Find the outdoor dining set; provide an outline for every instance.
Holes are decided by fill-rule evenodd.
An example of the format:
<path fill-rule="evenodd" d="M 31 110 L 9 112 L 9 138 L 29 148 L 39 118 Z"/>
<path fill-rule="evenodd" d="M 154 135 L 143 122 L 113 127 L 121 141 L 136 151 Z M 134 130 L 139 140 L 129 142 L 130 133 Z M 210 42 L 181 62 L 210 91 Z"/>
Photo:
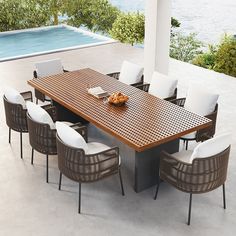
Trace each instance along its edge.
<path fill-rule="evenodd" d="M 122 196 L 125 195 L 122 176 L 122 159 L 131 157 L 123 155 L 118 146 L 113 146 L 100 142 L 91 142 L 88 126 L 92 124 L 109 136 L 128 146 L 132 151 L 131 155 L 134 159 L 134 170 L 132 174 L 134 183 L 134 191 L 138 193 L 153 186 L 157 186 L 154 196 L 156 200 L 162 181 L 166 182 L 181 191 L 189 194 L 188 226 L 190 225 L 191 217 L 192 195 L 209 192 L 219 187 L 223 188 L 223 207 L 226 208 L 225 186 L 231 142 L 231 136 L 228 132 L 215 136 L 218 108 L 218 101 L 219 95 L 212 93 L 193 83 L 190 84 L 185 98 L 177 98 L 177 92 L 178 81 L 158 72 L 153 73 L 150 83 L 146 83 L 144 77 L 144 68 L 128 61 L 123 62 L 120 72 L 111 73 L 106 75 L 89 68 L 72 71 L 68 71 L 63 68 L 60 58 L 48 61 L 43 61 L 35 64 L 34 78 L 27 83 L 35 89 L 36 104 L 31 91 L 19 93 L 16 89 L 9 87 L 5 88 L 3 99 L 5 108 L 6 123 L 9 128 L 9 143 L 11 143 L 12 130 L 20 133 L 20 156 L 23 160 L 22 133 L 29 133 L 29 142 L 32 149 L 30 164 L 34 165 L 34 151 L 46 155 L 46 182 L 49 183 L 49 156 L 57 156 L 59 172 L 58 190 L 62 189 L 63 176 L 79 183 L 79 201 L 78 212 L 81 213 L 81 186 L 85 183 L 95 182 L 118 174 Z M 128 101 L 118 106 L 111 104 L 104 98 L 100 99 L 95 97 L 88 93 L 88 87 L 100 87 L 110 95 L 116 91 L 128 97 Z M 198 143 L 194 149 L 190 151 L 189 144 L 192 140 Z"/>

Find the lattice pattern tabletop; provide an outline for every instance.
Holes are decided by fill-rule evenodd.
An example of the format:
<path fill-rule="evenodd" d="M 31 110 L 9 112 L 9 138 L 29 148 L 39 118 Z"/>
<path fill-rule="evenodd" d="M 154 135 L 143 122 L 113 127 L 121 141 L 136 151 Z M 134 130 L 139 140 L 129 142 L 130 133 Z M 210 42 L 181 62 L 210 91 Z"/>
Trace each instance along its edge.
<path fill-rule="evenodd" d="M 136 88 L 120 82 L 115 79 L 99 73 L 91 69 L 83 69 L 75 71 L 28 81 L 29 84 L 38 90 L 73 112 L 77 114 L 120 140 L 139 152 L 178 138 L 194 131 L 205 128 L 211 125 L 211 120 L 193 113 L 171 103 L 153 96 Z M 119 91 L 129 96 L 129 101 L 122 107 L 116 107 L 107 103 L 104 104 L 103 100 L 95 98 L 87 93 L 88 84 L 93 87 L 100 86 L 106 91 L 110 93 Z"/>

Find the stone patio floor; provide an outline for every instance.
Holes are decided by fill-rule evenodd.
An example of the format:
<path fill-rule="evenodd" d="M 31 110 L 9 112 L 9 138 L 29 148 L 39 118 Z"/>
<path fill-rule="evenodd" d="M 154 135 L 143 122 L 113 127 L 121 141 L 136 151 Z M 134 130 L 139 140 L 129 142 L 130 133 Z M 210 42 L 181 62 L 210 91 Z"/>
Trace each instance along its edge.
<path fill-rule="evenodd" d="M 57 188 L 59 174 L 56 157 L 50 157 L 50 184 L 45 184 L 45 156 L 36 153 L 34 167 L 30 163 L 31 150 L 28 140 L 28 134 L 23 135 L 24 160 L 20 160 L 19 145 L 19 134 L 12 132 L 12 144 L 8 145 L 8 129 L 5 123 L 5 116 L 2 98 L 0 102 L 1 109 L 0 116 L 0 236 L 57 235 L 82 235 L 86 236 L 95 235 L 133 235 L 138 236 L 165 235 L 169 236 L 174 235 L 208 235 L 236 235 L 236 163 L 235 159 L 236 153 L 236 78 L 231 77 L 171 59 L 169 75 L 179 80 L 178 89 L 178 97 L 185 96 L 190 80 L 201 84 L 210 91 L 214 91 L 220 94 L 219 105 L 219 113 L 217 123 L 217 133 L 228 131 L 232 132 L 233 136 L 231 154 L 226 185 L 227 210 L 222 209 L 222 188 L 218 189 L 210 193 L 193 196 L 192 221 L 190 227 L 186 226 L 189 196 L 173 188 L 165 182 L 161 185 L 157 202 L 153 200 L 154 188 L 149 189 L 138 194 L 133 191 L 132 184 L 129 178 L 129 174 L 123 169 L 124 184 L 126 193 L 125 197 L 121 197 L 118 177 L 113 177 L 97 183 L 84 185 L 82 189 L 82 215 L 77 215 L 78 185 L 64 177 L 61 193 Z M 143 50 L 118 43 L 28 58 L 0 63 L 0 95 L 3 96 L 3 89 L 5 85 L 13 86 L 20 91 L 32 89 L 25 83 L 31 78 L 35 62 L 55 58 L 61 58 L 65 69 L 73 70 L 90 67 L 103 73 L 119 71 L 122 61 L 126 59 L 142 65 L 143 61 Z M 195 147 L 197 143 L 191 143 L 190 149 Z"/>

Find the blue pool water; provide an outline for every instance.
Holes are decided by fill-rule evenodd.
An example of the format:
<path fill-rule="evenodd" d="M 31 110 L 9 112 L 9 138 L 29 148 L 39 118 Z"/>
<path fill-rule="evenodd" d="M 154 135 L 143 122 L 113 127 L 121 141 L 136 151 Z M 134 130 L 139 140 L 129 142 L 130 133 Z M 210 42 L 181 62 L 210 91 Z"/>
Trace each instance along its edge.
<path fill-rule="evenodd" d="M 41 54 L 56 51 L 60 51 L 65 50 L 70 48 L 79 47 L 104 43 L 109 39 L 104 38 L 96 34 L 86 33 L 86 31 L 74 29 L 69 27 L 63 26 L 58 27 L 47 27 L 42 29 L 26 31 L 14 33 L 0 33 L 0 61 L 33 55 Z"/>

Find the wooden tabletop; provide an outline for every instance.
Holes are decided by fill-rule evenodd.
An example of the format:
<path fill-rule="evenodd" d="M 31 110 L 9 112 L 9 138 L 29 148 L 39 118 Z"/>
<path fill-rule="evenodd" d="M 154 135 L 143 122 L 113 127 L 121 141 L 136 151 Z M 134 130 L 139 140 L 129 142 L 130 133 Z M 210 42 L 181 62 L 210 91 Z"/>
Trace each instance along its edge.
<path fill-rule="evenodd" d="M 138 89 L 120 82 L 115 79 L 99 73 L 91 69 L 84 69 L 75 71 L 28 81 L 29 84 L 41 92 L 50 97 L 55 101 L 87 120 L 103 130 L 114 136 L 134 149 L 139 152 L 178 138 L 184 135 L 200 129 L 206 128 L 211 124 L 211 120 L 188 111 L 167 101 L 160 99 Z M 115 92 L 119 91 L 129 96 L 129 100 L 124 107 L 116 107 L 92 96 L 87 93 L 87 89 L 88 85 L 93 87 L 100 86 L 109 93 Z"/>

